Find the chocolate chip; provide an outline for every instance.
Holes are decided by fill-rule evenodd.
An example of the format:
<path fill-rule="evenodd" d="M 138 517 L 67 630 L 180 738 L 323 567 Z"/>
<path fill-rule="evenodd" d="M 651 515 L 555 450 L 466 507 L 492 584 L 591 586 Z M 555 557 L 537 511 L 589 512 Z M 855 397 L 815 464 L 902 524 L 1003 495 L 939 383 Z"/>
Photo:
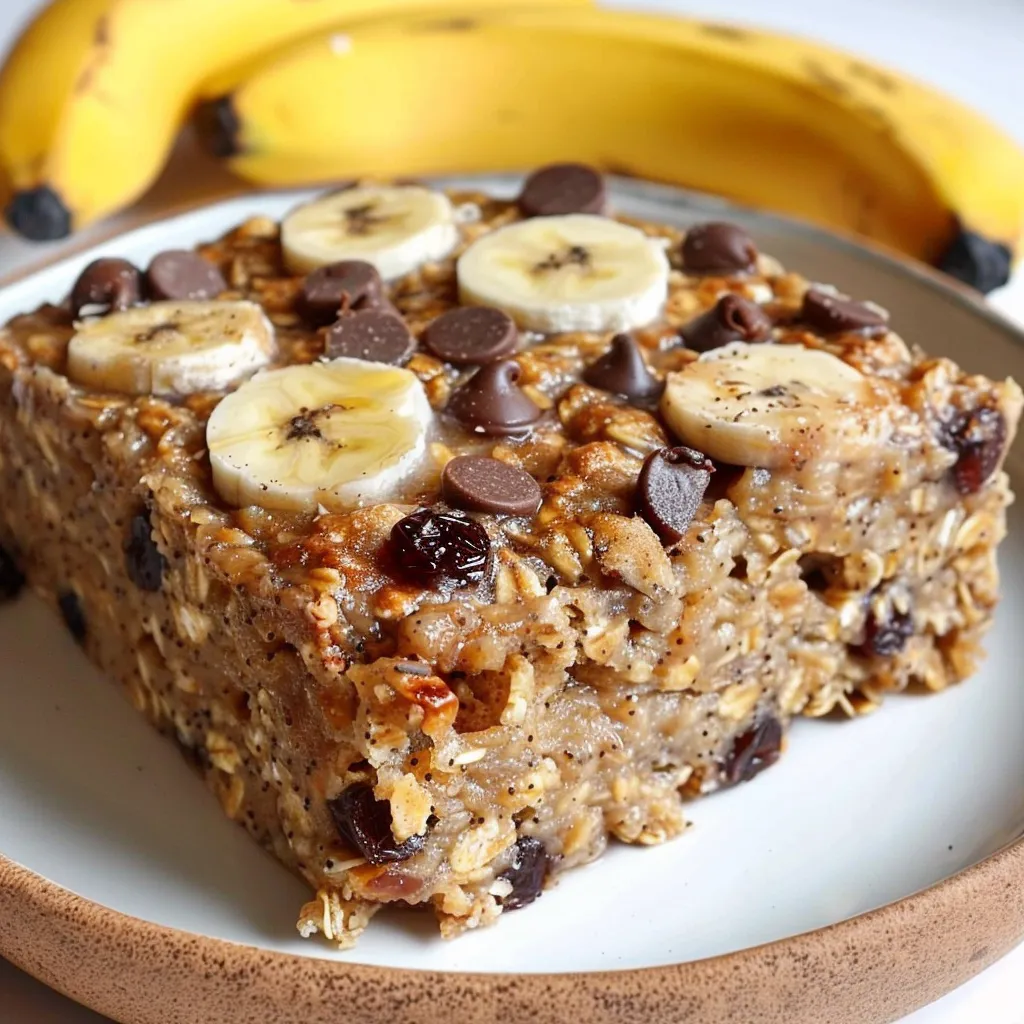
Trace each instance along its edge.
<path fill-rule="evenodd" d="M 198 301 L 214 299 L 227 289 L 227 283 L 217 267 L 196 253 L 188 250 L 168 250 L 154 257 L 145 273 L 151 297 L 161 300 L 181 300 Z"/>
<path fill-rule="evenodd" d="M 406 362 L 415 348 L 415 340 L 401 317 L 394 313 L 371 309 L 365 309 L 356 312 L 343 314 L 326 332 L 325 353 L 329 358 L 346 357 L 396 365 Z"/>
<path fill-rule="evenodd" d="M 773 715 L 766 715 L 750 729 L 736 738 L 732 748 L 723 765 L 723 777 L 726 785 L 733 785 L 751 780 L 762 771 L 776 762 L 780 756 L 783 734 L 781 723 Z"/>
<path fill-rule="evenodd" d="M 462 586 L 478 583 L 486 576 L 490 560 L 490 540 L 486 531 L 479 523 L 459 515 L 421 509 L 397 522 L 389 534 L 396 571 L 424 586 L 436 589 L 446 584 Z"/>
<path fill-rule="evenodd" d="M 953 469 L 953 478 L 957 491 L 963 495 L 977 493 L 996 470 L 1004 454 L 1007 438 L 1006 422 L 999 410 L 992 407 L 981 407 L 967 414 L 958 414 L 945 423 L 939 440 L 944 446 L 957 453 L 958 457 Z"/>
<path fill-rule="evenodd" d="M 138 588 L 145 591 L 155 592 L 160 590 L 166 563 L 153 538 L 152 524 L 148 512 L 141 512 L 133 516 L 129 524 L 128 537 L 124 547 L 126 570 L 129 577 Z"/>
<path fill-rule="evenodd" d="M 425 346 L 437 357 L 454 365 L 483 365 L 509 355 L 515 351 L 518 341 L 518 334 L 514 321 L 503 311 L 489 307 L 464 307 L 451 310 L 438 317 L 427 327 L 423 339 Z"/>
<path fill-rule="evenodd" d="M 878 619 L 873 612 L 869 612 L 865 626 L 865 641 L 864 646 L 867 652 L 880 656 L 887 657 L 900 653 L 905 647 L 907 642 L 914 633 L 914 627 L 912 615 L 908 613 L 901 613 L 892 608 L 887 618 Z"/>
<path fill-rule="evenodd" d="M 660 449 L 647 456 L 640 472 L 637 484 L 637 495 L 640 513 L 659 536 L 664 544 L 671 545 L 681 540 L 697 512 L 714 471 L 712 462 L 702 453 L 681 446 Z"/>
<path fill-rule="evenodd" d="M 373 265 L 365 261 L 347 260 L 320 267 L 306 276 L 298 300 L 298 306 L 303 317 L 314 326 L 325 326 L 330 324 L 344 311 L 376 308 L 382 304 L 384 297 L 384 285 L 379 273 Z"/>
<path fill-rule="evenodd" d="M 535 479 L 527 472 L 500 460 L 484 456 L 466 455 L 449 460 L 443 472 L 441 483 L 444 500 L 454 507 L 469 511 L 518 516 L 534 516 L 541 505 L 541 490 Z"/>
<path fill-rule="evenodd" d="M 377 800 L 370 783 L 353 783 L 335 798 L 326 802 L 341 839 L 363 856 L 372 866 L 403 861 L 418 853 L 424 846 L 425 836 L 413 835 L 400 843 L 395 840 L 392 831 L 392 816 L 389 802 Z"/>
<path fill-rule="evenodd" d="M 0 601 L 9 601 L 18 596 L 25 583 L 25 577 L 15 561 L 8 551 L 0 546 Z"/>
<path fill-rule="evenodd" d="M 649 369 L 637 343 L 630 335 L 622 333 L 614 336 L 611 341 L 610 348 L 584 371 L 583 380 L 590 385 L 622 396 L 633 401 L 643 401 L 656 397 L 665 387 Z"/>
<path fill-rule="evenodd" d="M 58 593 L 58 606 L 67 628 L 77 643 L 84 644 L 87 632 L 87 624 L 78 594 L 69 588 Z"/>
<path fill-rule="evenodd" d="M 728 294 L 719 299 L 715 306 L 693 319 L 682 328 L 680 334 L 687 347 L 698 352 L 705 352 L 736 341 L 757 342 L 766 340 L 769 336 L 774 322 L 757 303 L 734 294 Z"/>
<path fill-rule="evenodd" d="M 447 412 L 465 426 L 480 434 L 499 436 L 523 433 L 541 417 L 541 410 L 517 385 L 521 370 L 514 360 L 505 360 L 483 366 L 464 384 L 453 393 L 448 403 Z"/>
<path fill-rule="evenodd" d="M 579 213 L 600 214 L 605 211 L 607 202 L 606 186 L 602 175 L 591 167 L 576 163 L 560 163 L 546 166 L 535 171 L 526 180 L 517 201 L 520 210 L 525 217 L 562 215 Z"/>
<path fill-rule="evenodd" d="M 542 894 L 544 883 L 550 867 L 550 859 L 542 842 L 534 837 L 523 836 L 518 839 L 513 848 L 510 868 L 498 877 L 512 883 L 512 892 L 500 899 L 504 912 L 516 910 L 531 904 Z"/>
<path fill-rule="evenodd" d="M 99 307 L 98 312 L 123 311 L 141 302 L 142 282 L 140 271 L 128 261 L 120 258 L 101 258 L 90 263 L 80 274 L 71 291 L 70 306 L 72 317 L 79 318 L 86 307 Z"/>
<path fill-rule="evenodd" d="M 853 332 L 862 332 L 869 336 L 874 336 L 885 332 L 888 324 L 888 314 L 867 304 L 811 287 L 805 294 L 800 318 L 821 334 L 826 335 Z"/>
<path fill-rule="evenodd" d="M 710 222 L 692 226 L 686 233 L 682 246 L 681 253 L 683 270 L 692 274 L 700 274 L 752 272 L 756 267 L 758 251 L 753 240 L 746 231 L 735 225 L 723 222 Z"/>

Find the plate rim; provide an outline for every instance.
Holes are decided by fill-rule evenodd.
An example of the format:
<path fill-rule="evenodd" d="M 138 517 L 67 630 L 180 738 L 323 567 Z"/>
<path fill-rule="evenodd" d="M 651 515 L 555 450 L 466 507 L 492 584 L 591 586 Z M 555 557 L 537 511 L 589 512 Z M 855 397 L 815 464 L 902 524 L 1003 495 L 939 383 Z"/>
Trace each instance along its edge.
<path fill-rule="evenodd" d="M 194 1020 L 197 1014 L 229 1024 L 248 1022 L 272 1010 L 279 1024 L 347 1021 L 422 1024 L 457 1014 L 468 1024 L 520 1013 L 539 1021 L 700 1021 L 704 1024 L 741 1024 L 755 1018 L 763 1024 L 884 1024 L 921 1007 L 971 978 L 1024 940 L 1024 902 L 1013 895 L 1024 887 L 1024 834 L 982 860 L 930 886 L 878 908 L 814 930 L 721 955 L 662 966 L 551 974 L 445 972 L 361 964 L 260 948 L 180 930 L 132 916 L 80 896 L 0 854 L 0 955 L 65 995 L 127 1024 L 152 1024 Z M 961 305 L 1024 348 L 1024 333 L 968 287 L 879 244 L 676 187 L 610 176 L 614 192 L 710 215 L 737 209 L 756 220 L 874 260 Z M 262 199 L 298 195 L 307 190 L 280 189 L 253 193 L 244 190 L 179 206 L 92 237 L 0 279 L 3 289 L 129 234 L 249 196 Z M 436 183 L 513 180 L 513 176 L 483 175 L 423 179 Z M 80 955 L 86 939 L 92 955 Z"/>

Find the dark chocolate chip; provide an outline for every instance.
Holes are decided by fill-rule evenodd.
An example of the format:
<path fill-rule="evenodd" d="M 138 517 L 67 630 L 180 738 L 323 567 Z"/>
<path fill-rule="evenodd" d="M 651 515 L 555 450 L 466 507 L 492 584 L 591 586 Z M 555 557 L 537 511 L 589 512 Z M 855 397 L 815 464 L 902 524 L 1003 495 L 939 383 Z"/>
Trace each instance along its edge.
<path fill-rule="evenodd" d="M 723 222 L 710 222 L 692 226 L 686 233 L 682 246 L 681 253 L 683 270 L 692 274 L 726 274 L 752 272 L 756 267 L 758 251 L 753 240 L 746 231 L 734 224 Z"/>
<path fill-rule="evenodd" d="M 57 599 L 60 612 L 67 628 L 77 643 L 84 644 L 87 632 L 87 624 L 79 596 L 75 591 L 69 589 L 59 592 Z"/>
<path fill-rule="evenodd" d="M 562 215 L 580 213 L 601 214 L 606 210 L 607 194 L 604 179 L 598 171 L 586 165 L 575 163 L 560 163 L 546 166 L 535 171 L 526 179 L 518 199 L 518 207 L 525 217 Z"/>
<path fill-rule="evenodd" d="M 71 234 L 72 218 L 70 210 L 56 191 L 48 186 L 41 186 L 16 192 L 5 209 L 5 217 L 10 227 L 19 234 L 33 241 L 52 241 L 65 238 Z"/>
<path fill-rule="evenodd" d="M 86 307 L 99 307 L 98 312 L 123 311 L 139 303 L 142 296 L 142 280 L 140 271 L 128 261 L 120 258 L 101 258 L 90 263 L 79 276 L 72 289 L 70 299 L 70 310 L 73 317 L 78 318 Z"/>
<path fill-rule="evenodd" d="M 510 867 L 498 877 L 512 883 L 512 891 L 500 900 L 504 911 L 516 910 L 531 904 L 542 894 L 544 883 L 550 867 L 550 859 L 542 842 L 534 837 L 522 836 L 517 841 L 512 850 L 512 858 Z"/>
<path fill-rule="evenodd" d="M 957 491 L 963 495 L 977 493 L 997 469 L 1005 450 L 1007 438 L 1007 431 L 1005 419 L 998 409 L 986 406 L 977 409 L 968 414 L 958 414 L 945 424 L 940 439 L 944 445 L 957 453 L 958 457 L 953 469 L 953 478 Z"/>
<path fill-rule="evenodd" d="M 454 507 L 469 511 L 518 516 L 534 516 L 541 505 L 541 490 L 535 479 L 527 472 L 500 460 L 484 456 L 465 455 L 449 460 L 443 471 L 441 483 L 444 500 Z"/>
<path fill-rule="evenodd" d="M 958 280 L 986 293 L 1006 284 L 1012 272 L 1013 258 L 1011 249 L 1004 244 L 992 241 L 974 232 L 961 228 L 946 250 L 937 261 L 938 268 Z"/>
<path fill-rule="evenodd" d="M 685 325 L 680 332 L 686 347 L 698 352 L 705 352 L 736 341 L 757 342 L 766 340 L 770 335 L 774 322 L 757 303 L 734 294 L 726 294 L 714 306 Z"/>
<path fill-rule="evenodd" d="M 907 642 L 915 632 L 912 615 L 908 613 L 901 613 L 892 608 L 888 617 L 880 620 L 871 611 L 868 615 L 865 627 L 865 649 L 871 654 L 887 657 L 900 653 L 905 647 Z"/>
<path fill-rule="evenodd" d="M 446 411 L 465 426 L 480 434 L 499 436 L 523 433 L 541 417 L 541 410 L 517 385 L 521 370 L 514 360 L 506 360 L 492 363 L 482 367 L 464 384 L 451 395 Z"/>
<path fill-rule="evenodd" d="M 25 583 L 25 577 L 10 553 L 4 548 L 0 546 L 0 601 L 9 601 L 18 596 Z"/>
<path fill-rule="evenodd" d="M 384 284 L 377 269 L 370 263 L 358 260 L 348 260 L 334 263 L 314 270 L 304 279 L 298 305 L 303 317 L 314 326 L 325 326 L 330 324 L 343 312 L 379 307 L 384 300 Z"/>
<path fill-rule="evenodd" d="M 671 545 L 681 540 L 697 512 L 714 471 L 712 462 L 702 453 L 681 446 L 660 449 L 650 454 L 644 461 L 637 483 L 637 496 L 640 513 L 666 545 Z"/>
<path fill-rule="evenodd" d="M 141 590 L 155 592 L 160 590 L 166 563 L 153 538 L 153 532 L 149 512 L 141 512 L 133 516 L 129 524 L 128 537 L 124 547 L 126 570 L 131 581 Z"/>
<path fill-rule="evenodd" d="M 167 250 L 154 257 L 147 270 L 146 277 L 149 290 L 153 298 L 158 300 L 199 301 L 214 299 L 228 288 L 220 269 L 197 253 L 187 250 Z"/>
<path fill-rule="evenodd" d="M 395 313 L 372 309 L 343 314 L 327 331 L 325 339 L 325 354 L 330 358 L 346 357 L 396 365 L 406 362 L 415 348 L 415 340 L 401 317 Z"/>
<path fill-rule="evenodd" d="M 765 715 L 761 720 L 735 740 L 732 748 L 723 765 L 723 777 L 726 785 L 734 785 L 751 780 L 762 771 L 775 763 L 780 756 L 783 734 L 781 723 L 772 715 Z"/>
<path fill-rule="evenodd" d="M 465 586 L 481 582 L 487 574 L 490 561 L 491 547 L 487 532 L 479 523 L 460 515 L 439 512 L 429 509 L 422 509 L 395 523 L 390 535 L 394 565 L 399 573 L 424 586 L 436 589 L 446 584 Z"/>
<path fill-rule="evenodd" d="M 407 860 L 424 848 L 425 837 L 420 835 L 412 836 L 400 843 L 395 840 L 392 831 L 392 816 L 389 802 L 377 800 L 370 783 L 353 783 L 335 798 L 326 802 L 341 839 L 363 856 L 371 865 L 380 865 Z"/>
<path fill-rule="evenodd" d="M 454 365 L 483 365 L 507 356 L 515 351 L 518 341 L 518 334 L 514 320 L 503 311 L 489 307 L 463 307 L 450 310 L 437 318 L 426 329 L 423 339 L 425 346 L 437 357 Z"/>
<path fill-rule="evenodd" d="M 822 335 L 852 332 L 863 332 L 869 336 L 881 334 L 887 330 L 888 314 L 864 303 L 812 287 L 805 294 L 800 318 Z"/>
<path fill-rule="evenodd" d="M 661 393 L 665 385 L 649 370 L 638 344 L 629 334 L 619 333 L 612 338 L 610 348 L 584 371 L 583 380 L 590 385 L 638 402 L 652 399 Z"/>

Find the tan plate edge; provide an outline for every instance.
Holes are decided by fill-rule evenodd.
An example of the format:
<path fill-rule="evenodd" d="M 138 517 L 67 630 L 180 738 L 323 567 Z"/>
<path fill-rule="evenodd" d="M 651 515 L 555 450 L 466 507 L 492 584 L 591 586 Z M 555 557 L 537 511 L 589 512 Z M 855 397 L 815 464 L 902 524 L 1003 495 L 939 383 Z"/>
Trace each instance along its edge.
<path fill-rule="evenodd" d="M 578 974 L 467 974 L 407 971 L 284 954 L 178 931 L 125 915 L 84 899 L 0 856 L 0 953 L 48 985 L 124 1024 L 264 1024 L 439 1024 L 456 1019 L 462 1024 L 527 1020 L 541 1024 L 683 1024 L 886 1024 L 945 994 L 1007 953 L 1024 938 L 1024 837 L 984 861 L 935 886 L 883 908 L 813 932 L 723 956 L 659 968 Z"/>

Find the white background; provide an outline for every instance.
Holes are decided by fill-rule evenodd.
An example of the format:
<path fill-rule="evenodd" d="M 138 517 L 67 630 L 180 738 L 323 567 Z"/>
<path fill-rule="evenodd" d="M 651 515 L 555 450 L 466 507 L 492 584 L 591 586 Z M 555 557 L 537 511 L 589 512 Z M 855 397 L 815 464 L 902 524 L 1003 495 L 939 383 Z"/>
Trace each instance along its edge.
<path fill-rule="evenodd" d="M 689 12 L 721 19 L 730 18 L 814 36 L 903 69 L 950 92 L 989 114 L 1024 144 L 1024 0 L 719 0 L 648 0 L 639 4 L 619 0 L 620 5 Z M 1024 1024 L 1024 947 L 938 1003 L 907 1018 L 904 1024 Z M 0 1024 L 103 1024 L 103 1019 L 53 994 L 0 959 Z M 0 233 L 0 272 L 6 273 L 27 262 L 40 260 L 52 247 L 31 246 Z M 0 0 L 0 51 L 4 50 L 26 15 L 42 4 L 37 0 Z M 1020 278 L 994 300 L 1000 308 L 1024 324 L 1024 279 Z M 197 185 L 182 175 L 165 182 L 150 205 L 186 198 Z"/>

